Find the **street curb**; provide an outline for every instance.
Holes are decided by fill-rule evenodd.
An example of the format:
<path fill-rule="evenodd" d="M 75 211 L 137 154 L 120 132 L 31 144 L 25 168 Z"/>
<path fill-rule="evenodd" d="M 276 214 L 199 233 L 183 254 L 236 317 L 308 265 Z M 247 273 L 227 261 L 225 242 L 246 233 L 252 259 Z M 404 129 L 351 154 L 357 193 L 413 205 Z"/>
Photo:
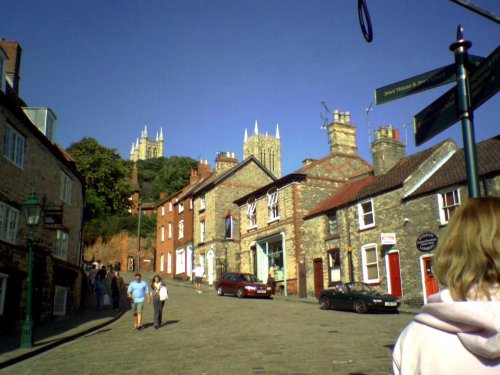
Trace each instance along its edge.
<path fill-rule="evenodd" d="M 74 340 L 82 336 L 84 336 L 94 331 L 102 328 L 114 322 L 120 318 L 124 315 L 126 311 L 122 311 L 116 316 L 111 318 L 107 321 L 99 324 L 90 328 L 84 330 L 56 340 L 55 341 L 23 354 L 0 363 L 0 369 L 5 368 L 17 363 L 33 357 L 63 344 Z"/>

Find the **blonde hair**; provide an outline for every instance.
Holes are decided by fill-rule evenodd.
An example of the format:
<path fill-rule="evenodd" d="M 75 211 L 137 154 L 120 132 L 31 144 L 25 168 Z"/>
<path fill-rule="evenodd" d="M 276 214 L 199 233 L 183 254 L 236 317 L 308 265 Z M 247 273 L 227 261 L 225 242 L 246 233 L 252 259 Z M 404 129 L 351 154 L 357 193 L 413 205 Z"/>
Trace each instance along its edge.
<path fill-rule="evenodd" d="M 433 263 L 433 269 L 436 277 L 443 286 L 448 287 L 452 296 L 456 300 L 465 301 L 468 292 L 475 291 L 477 296 L 491 300 L 490 289 L 500 278 L 500 197 L 483 197 L 468 200 L 454 213 L 450 220 L 444 237 L 440 242 L 434 256 Z"/>

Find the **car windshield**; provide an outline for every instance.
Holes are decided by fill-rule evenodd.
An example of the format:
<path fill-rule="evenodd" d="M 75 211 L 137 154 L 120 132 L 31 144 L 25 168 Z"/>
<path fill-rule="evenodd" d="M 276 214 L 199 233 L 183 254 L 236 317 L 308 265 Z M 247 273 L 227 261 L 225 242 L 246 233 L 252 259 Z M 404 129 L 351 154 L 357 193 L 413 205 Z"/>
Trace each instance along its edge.
<path fill-rule="evenodd" d="M 244 281 L 249 282 L 260 282 L 256 275 L 250 274 L 242 274 L 241 276 Z"/>
<path fill-rule="evenodd" d="M 369 285 L 364 283 L 356 282 L 354 283 L 347 284 L 348 287 L 351 292 L 366 293 L 373 293 L 376 291 Z"/>

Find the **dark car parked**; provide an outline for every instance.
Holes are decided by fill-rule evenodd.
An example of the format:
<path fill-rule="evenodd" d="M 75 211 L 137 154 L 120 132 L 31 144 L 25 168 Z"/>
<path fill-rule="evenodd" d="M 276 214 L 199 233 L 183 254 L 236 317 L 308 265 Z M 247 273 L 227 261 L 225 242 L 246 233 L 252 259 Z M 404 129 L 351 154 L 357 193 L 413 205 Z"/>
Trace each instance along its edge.
<path fill-rule="evenodd" d="M 219 296 L 223 296 L 225 294 L 234 294 L 240 298 L 247 297 L 264 297 L 271 298 L 272 293 L 272 289 L 258 279 L 256 275 L 248 273 L 241 273 L 232 272 L 223 274 L 221 277 L 215 284 L 215 288 Z"/>
<path fill-rule="evenodd" d="M 364 313 L 368 311 L 380 311 L 397 312 L 401 302 L 400 298 L 389 294 L 381 294 L 368 284 L 360 282 L 352 282 L 348 283 L 339 283 L 332 288 L 321 291 L 319 301 L 321 308 L 326 309 L 340 309 L 353 310 L 359 313 Z"/>

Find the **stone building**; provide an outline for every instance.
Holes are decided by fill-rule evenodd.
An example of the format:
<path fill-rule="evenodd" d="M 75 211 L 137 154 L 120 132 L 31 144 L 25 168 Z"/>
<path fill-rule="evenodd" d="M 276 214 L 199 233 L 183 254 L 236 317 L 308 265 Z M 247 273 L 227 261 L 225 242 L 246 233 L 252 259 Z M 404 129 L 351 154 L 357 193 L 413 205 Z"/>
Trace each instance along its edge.
<path fill-rule="evenodd" d="M 25 316 L 28 263 L 27 237 L 28 231 L 21 204 L 30 198 L 30 192 L 35 192 L 37 200 L 42 204 L 43 213 L 34 235 L 34 250 L 32 314 L 35 323 L 47 321 L 54 315 L 63 315 L 76 311 L 80 306 L 82 271 L 82 253 L 83 183 L 70 156 L 54 142 L 55 137 L 48 138 L 30 119 L 24 110 L 27 106 L 18 95 L 19 90 L 21 49 L 17 43 L 0 41 L 0 147 L 2 154 L 0 161 L 1 180 L 0 189 L 0 330 L 19 328 Z"/>
<path fill-rule="evenodd" d="M 202 265 L 206 271 L 206 280 L 210 285 L 219 277 L 221 273 L 229 270 L 240 271 L 239 245 L 240 237 L 240 222 L 238 212 L 238 208 L 233 202 L 240 197 L 265 185 L 275 180 L 274 175 L 257 160 L 253 155 L 238 163 L 233 153 L 219 152 L 216 158 L 214 171 L 209 177 L 196 186 L 190 194 L 194 204 L 193 234 L 194 242 L 194 262 Z"/>
<path fill-rule="evenodd" d="M 193 236 L 194 204 L 191 193 L 197 186 L 211 175 L 210 164 L 206 160 L 201 160 L 198 164 L 197 168 L 192 170 L 189 185 L 168 197 L 161 193 L 159 202 L 156 205 L 157 221 L 156 268 L 156 272 L 171 278 L 186 279 L 192 275 L 194 251 L 193 253 L 194 240 Z"/>
<path fill-rule="evenodd" d="M 130 160 L 134 162 L 138 160 L 145 160 L 153 158 L 163 157 L 164 149 L 164 141 L 163 130 L 161 127 L 159 133 L 157 132 L 154 140 L 149 140 L 148 135 L 147 126 L 145 126 L 144 130 L 142 130 L 140 139 L 136 139 L 136 141 L 132 143 L 132 146 L 130 154 Z"/>
<path fill-rule="evenodd" d="M 276 126 L 276 132 L 274 137 L 266 133 L 264 134 L 259 134 L 258 122 L 255 120 L 254 133 L 249 137 L 246 128 L 244 134 L 243 157 L 245 159 L 252 155 L 269 170 L 273 173 L 275 177 L 280 178 L 282 173 L 281 150 L 281 142 L 278 123 Z"/>
<path fill-rule="evenodd" d="M 239 208 L 240 232 L 240 253 L 241 271 L 252 272 L 265 281 L 271 266 L 274 270 L 277 287 L 284 294 L 297 294 L 305 297 L 309 287 L 306 273 L 307 267 L 306 263 L 310 245 L 303 233 L 303 216 L 310 210 L 337 190 L 350 178 L 371 171 L 371 166 L 357 155 L 355 128 L 350 122 L 350 114 L 335 111 L 334 120 L 328 127 L 328 137 L 330 145 L 330 154 L 319 160 L 306 159 L 302 168 L 245 195 L 235 201 Z"/>
<path fill-rule="evenodd" d="M 305 215 L 304 236 L 310 245 L 310 251 L 307 255 L 308 296 L 317 296 L 320 290 L 341 281 L 364 281 L 385 291 L 402 297 L 404 303 L 415 305 L 426 303 L 428 296 L 438 290 L 438 286 L 432 274 L 431 266 L 434 246 L 442 235 L 453 212 L 468 196 L 464 151 L 459 149 L 452 140 L 448 140 L 416 154 L 404 158 L 404 146 L 390 126 L 378 129 L 372 147 L 375 168 L 373 172 L 351 180 L 341 189 L 322 202 Z M 499 136 L 477 144 L 482 195 L 500 195 L 500 140 Z"/>

